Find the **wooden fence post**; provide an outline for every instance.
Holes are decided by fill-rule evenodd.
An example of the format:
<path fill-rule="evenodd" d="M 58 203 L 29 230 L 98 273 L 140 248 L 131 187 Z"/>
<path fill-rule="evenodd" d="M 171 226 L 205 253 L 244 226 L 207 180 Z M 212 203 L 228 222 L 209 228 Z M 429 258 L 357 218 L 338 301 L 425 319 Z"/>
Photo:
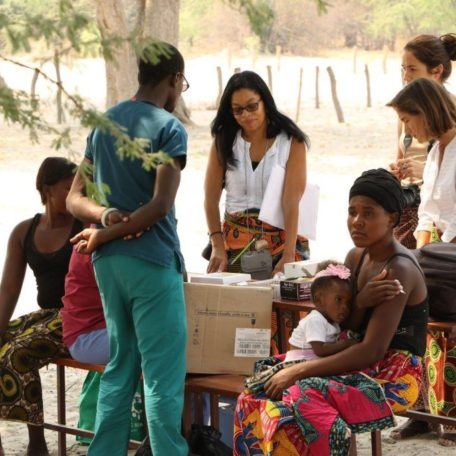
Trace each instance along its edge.
<path fill-rule="evenodd" d="M 276 48 L 276 58 L 277 70 L 280 71 L 281 61 L 281 57 L 282 49 L 280 45 L 277 45 Z"/>
<path fill-rule="evenodd" d="M 367 99 L 367 106 L 369 109 L 372 105 L 371 100 L 371 90 L 370 77 L 368 64 L 365 64 L 365 75 L 366 79 Z"/>
<path fill-rule="evenodd" d="M 56 98 L 57 112 L 57 122 L 60 124 L 66 120 L 64 115 L 62 103 L 62 83 L 60 69 L 60 56 L 58 50 L 55 50 L 54 57 L 54 63 L 56 74 L 56 80 L 58 85 Z"/>
<path fill-rule="evenodd" d="M 297 104 L 296 114 L 295 118 L 296 124 L 299 120 L 300 113 L 301 107 L 301 100 L 302 86 L 303 72 L 303 68 L 300 68 L 299 83 L 298 89 Z"/>
<path fill-rule="evenodd" d="M 343 112 L 338 99 L 337 94 L 336 83 L 336 79 L 333 71 L 330 65 L 326 68 L 330 78 L 332 98 L 336 112 L 339 123 L 344 123 L 344 117 Z"/>
<path fill-rule="evenodd" d="M 268 83 L 269 90 L 271 91 L 272 94 L 273 88 L 272 72 L 272 68 L 271 65 L 267 65 Z"/>
<path fill-rule="evenodd" d="M 353 52 L 353 73 L 356 74 L 357 72 L 357 59 L 358 49 L 356 45 L 355 46 Z"/>
<path fill-rule="evenodd" d="M 382 63 L 383 73 L 386 74 L 387 74 L 387 63 L 388 53 L 388 49 L 385 45 L 383 54 Z"/>
<path fill-rule="evenodd" d="M 30 94 L 32 102 L 36 102 L 37 101 L 36 92 L 36 86 L 39 75 L 40 74 L 38 69 L 36 67 L 31 83 L 31 94 Z"/>
<path fill-rule="evenodd" d="M 319 86 L 319 66 L 316 66 L 315 81 L 315 108 L 318 109 L 320 108 Z"/>
<path fill-rule="evenodd" d="M 217 69 L 218 88 L 218 93 L 216 103 L 216 109 L 218 109 L 223 90 L 222 70 L 220 66 L 217 66 L 216 71 Z"/>

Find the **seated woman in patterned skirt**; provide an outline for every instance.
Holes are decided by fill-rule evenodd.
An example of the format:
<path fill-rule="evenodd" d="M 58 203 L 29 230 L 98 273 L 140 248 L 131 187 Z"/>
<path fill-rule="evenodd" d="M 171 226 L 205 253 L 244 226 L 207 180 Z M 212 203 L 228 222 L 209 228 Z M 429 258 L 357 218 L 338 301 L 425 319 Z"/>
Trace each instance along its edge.
<path fill-rule="evenodd" d="M 72 183 L 76 168 L 75 164 L 61 157 L 49 157 L 44 160 L 39 169 L 36 182 L 36 186 L 45 207 L 44 213 L 39 214 L 18 224 L 13 230 L 10 236 L 0 289 L 0 419 L 27 422 L 29 434 L 28 456 L 39 456 L 48 455 L 43 428 L 43 407 L 39 368 L 49 363 L 51 359 L 68 355 L 62 340 L 59 309 L 62 305 L 61 299 L 64 293 L 64 279 L 67 272 L 72 249 L 69 239 L 81 230 L 82 224 L 66 211 L 65 200 Z M 20 294 L 27 265 L 33 270 L 37 282 L 38 294 L 37 302 L 40 309 L 10 321 Z M 0 442 L 0 455 L 5 454 Z"/>
<path fill-rule="evenodd" d="M 367 171 L 354 182 L 350 194 L 347 225 L 356 248 L 347 254 L 346 265 L 352 272 L 355 289 L 354 307 L 347 326 L 362 333 L 362 341 L 334 355 L 314 360 L 282 364 L 283 356 L 265 360 L 257 364 L 257 371 L 264 370 L 265 366 L 274 366 L 262 387 L 255 386 L 255 392 L 247 390 L 238 398 L 235 421 L 234 454 L 239 455 L 300 455 L 308 452 L 318 456 L 348 454 L 351 433 L 385 428 L 394 425 L 392 412 L 402 411 L 412 406 L 418 398 L 422 371 L 421 359 L 425 350 L 428 309 L 427 291 L 421 270 L 412 255 L 394 239 L 393 232 L 404 206 L 404 196 L 398 180 L 384 169 Z"/>

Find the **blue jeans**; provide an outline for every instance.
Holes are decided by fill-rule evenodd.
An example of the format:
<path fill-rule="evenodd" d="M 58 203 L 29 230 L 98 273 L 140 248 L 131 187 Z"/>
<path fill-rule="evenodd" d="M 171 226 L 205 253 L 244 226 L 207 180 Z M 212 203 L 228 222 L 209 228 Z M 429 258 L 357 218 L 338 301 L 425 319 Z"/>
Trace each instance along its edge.
<path fill-rule="evenodd" d="M 106 327 L 89 333 L 80 334 L 75 341 L 69 348 L 69 351 L 73 359 L 83 363 L 96 364 L 101 364 L 106 365 L 109 360 L 109 355 L 108 336 Z"/>

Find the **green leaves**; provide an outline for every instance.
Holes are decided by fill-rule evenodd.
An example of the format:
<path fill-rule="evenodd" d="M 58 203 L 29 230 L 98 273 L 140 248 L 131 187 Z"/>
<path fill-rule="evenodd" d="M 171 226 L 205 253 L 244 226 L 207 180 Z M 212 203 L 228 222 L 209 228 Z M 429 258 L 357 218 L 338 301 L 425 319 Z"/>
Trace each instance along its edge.
<path fill-rule="evenodd" d="M 10 54 L 31 52 L 37 44 L 47 46 L 52 56 L 56 54 L 61 56 L 74 51 L 80 54 L 102 54 L 105 59 L 113 59 L 117 47 L 127 42 L 133 47 L 137 55 L 153 63 L 170 56 L 170 50 L 168 46 L 151 39 L 143 39 L 136 31 L 126 37 L 113 36 L 102 36 L 94 20 L 88 16 L 79 12 L 77 7 L 78 3 L 70 0 L 50 0 L 45 2 L 38 0 L 0 0 L 0 50 L 2 37 Z M 172 163 L 172 159 L 162 152 L 152 153 L 150 141 L 146 138 L 131 138 L 125 129 L 110 119 L 104 114 L 86 105 L 85 101 L 77 95 L 69 93 L 65 87 L 39 67 L 29 65 L 0 53 L 0 59 L 29 70 L 31 76 L 42 78 L 55 85 L 56 91 L 59 87 L 65 100 L 65 105 L 70 114 L 79 120 L 81 126 L 91 130 L 97 129 L 114 137 L 119 156 L 123 159 L 140 160 L 144 169 L 148 171 L 160 164 Z M 51 146 L 55 149 L 70 149 L 72 141 L 72 130 L 68 127 L 56 127 L 41 115 L 40 102 L 39 98 L 24 91 L 19 91 L 0 86 L 0 114 L 6 122 L 20 125 L 30 136 L 31 140 L 37 142 L 42 134 L 52 134 Z M 106 185 L 96 186 L 89 177 L 93 171 L 89 168 L 83 169 L 87 190 L 87 194 L 101 204 L 105 204 L 109 189 Z"/>

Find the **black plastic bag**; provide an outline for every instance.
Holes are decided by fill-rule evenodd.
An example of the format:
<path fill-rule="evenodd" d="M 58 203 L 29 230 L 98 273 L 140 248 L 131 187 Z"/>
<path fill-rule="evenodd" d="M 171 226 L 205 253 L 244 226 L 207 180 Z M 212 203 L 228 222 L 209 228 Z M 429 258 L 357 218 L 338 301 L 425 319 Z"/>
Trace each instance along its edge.
<path fill-rule="evenodd" d="M 152 456 L 152 452 L 151 450 L 149 436 L 147 436 L 142 443 L 135 453 L 135 456 Z"/>
<path fill-rule="evenodd" d="M 433 319 L 456 322 L 456 244 L 452 243 L 432 243 L 426 245 L 422 248 L 414 251 L 417 259 L 424 273 L 426 284 L 428 290 L 430 314 Z"/>
<path fill-rule="evenodd" d="M 199 456 L 232 456 L 233 450 L 220 440 L 221 438 L 221 433 L 211 426 L 206 426 L 193 424 L 191 428 L 188 440 L 191 452 Z"/>

